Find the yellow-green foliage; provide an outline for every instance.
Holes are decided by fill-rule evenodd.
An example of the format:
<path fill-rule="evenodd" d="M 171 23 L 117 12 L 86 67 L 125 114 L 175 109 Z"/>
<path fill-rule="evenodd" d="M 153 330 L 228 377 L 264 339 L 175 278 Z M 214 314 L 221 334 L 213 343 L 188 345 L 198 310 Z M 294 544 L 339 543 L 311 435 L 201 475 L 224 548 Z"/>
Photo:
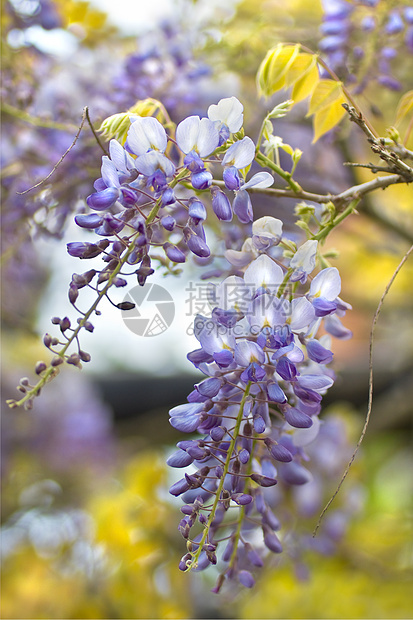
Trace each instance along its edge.
<path fill-rule="evenodd" d="M 174 125 L 171 121 L 169 116 L 163 104 L 157 100 L 152 98 L 137 101 L 127 112 L 112 115 L 103 121 L 99 129 L 103 136 L 106 140 L 117 139 L 122 145 L 126 142 L 127 135 L 131 122 L 134 116 L 151 116 L 156 118 L 166 128 L 174 129 Z"/>
<path fill-rule="evenodd" d="M 345 111 L 342 104 L 347 101 L 341 81 L 330 79 L 320 79 L 317 63 L 318 59 L 317 55 L 301 50 L 301 45 L 285 45 L 280 43 L 268 52 L 260 66 L 257 76 L 258 89 L 260 94 L 268 97 L 280 90 L 292 88 L 291 97 L 295 104 L 310 96 L 308 116 L 313 116 L 314 142 L 338 124 L 345 115 Z"/>
<path fill-rule="evenodd" d="M 27 543 L 5 561 L 3 568 L 2 617 L 11 619 L 32 618 L 94 618 L 185 618 L 191 616 L 187 591 L 189 578 L 177 569 L 178 551 L 174 549 L 171 531 L 176 532 L 176 511 L 158 497 L 158 489 L 165 479 L 166 468 L 155 452 L 147 452 L 131 460 L 115 480 L 108 480 L 96 489 L 85 508 L 92 517 L 95 529 L 93 546 L 102 556 L 102 568 L 88 575 L 81 571 L 62 572 L 58 569 L 65 566 L 64 549 L 60 557 L 42 557 Z"/>
<path fill-rule="evenodd" d="M 308 580 L 299 581 L 288 568 L 277 568 L 267 572 L 252 594 L 242 604 L 242 618 L 341 619 L 411 618 L 413 613 L 413 554 L 411 514 L 413 492 L 411 472 L 412 462 L 411 453 L 401 450 L 397 437 L 387 436 L 369 443 L 364 457 L 367 467 L 365 473 L 368 497 L 366 512 L 351 528 L 350 532 L 333 557 L 325 557 L 317 555 L 307 556 L 310 571 Z"/>

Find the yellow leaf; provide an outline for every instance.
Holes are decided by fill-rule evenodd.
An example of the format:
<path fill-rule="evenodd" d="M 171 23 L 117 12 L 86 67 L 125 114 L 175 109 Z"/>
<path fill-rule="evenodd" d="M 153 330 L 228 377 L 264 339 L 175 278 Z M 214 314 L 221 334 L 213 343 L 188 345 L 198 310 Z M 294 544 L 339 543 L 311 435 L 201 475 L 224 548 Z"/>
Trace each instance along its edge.
<path fill-rule="evenodd" d="M 299 45 L 291 46 L 284 46 L 280 43 L 276 47 L 269 51 L 261 64 L 257 74 L 257 80 L 260 93 L 268 97 L 284 86 L 285 80 L 285 76 L 291 65 L 299 53 Z"/>
<path fill-rule="evenodd" d="M 271 62 L 274 55 L 276 56 L 282 48 L 281 43 L 274 48 L 268 51 L 258 70 L 257 75 L 257 82 L 259 93 L 267 97 L 271 94 L 268 88 L 268 73 Z"/>
<path fill-rule="evenodd" d="M 347 100 L 343 96 L 342 86 L 341 82 L 337 82 L 333 80 L 320 80 L 317 85 L 312 95 L 307 116 L 318 113 L 332 104 L 339 101 L 343 103 Z"/>
<path fill-rule="evenodd" d="M 140 116 L 156 116 L 156 113 L 162 108 L 162 104 L 157 100 L 152 98 L 148 98 L 143 100 L 138 100 L 128 111 L 133 114 L 136 114 Z"/>
<path fill-rule="evenodd" d="M 289 68 L 285 78 L 285 84 L 287 88 L 292 85 L 298 80 L 305 76 L 311 69 L 316 63 L 316 57 L 314 54 L 304 53 L 299 53 L 295 58 Z"/>
<path fill-rule="evenodd" d="M 406 117 L 408 115 L 413 112 L 413 90 L 412 90 L 405 93 L 401 98 L 398 105 L 396 113 L 396 117 L 395 126 L 399 125 Z"/>
<path fill-rule="evenodd" d="M 314 55 L 312 65 L 305 75 L 295 82 L 291 96 L 295 104 L 299 102 L 311 95 L 317 86 L 320 80 L 318 70 L 316 57 Z"/>
<path fill-rule="evenodd" d="M 273 57 L 270 63 L 268 74 L 268 86 L 271 91 L 271 94 L 283 88 L 286 82 L 286 76 L 290 67 L 293 63 L 299 52 L 299 45 L 289 46 L 281 49 L 277 55 Z"/>
<path fill-rule="evenodd" d="M 338 124 L 346 113 L 342 105 L 346 100 L 342 94 L 340 101 L 339 99 L 335 101 L 327 107 L 325 107 L 316 113 L 313 120 L 314 134 L 313 142 L 316 142 L 319 138 Z"/>

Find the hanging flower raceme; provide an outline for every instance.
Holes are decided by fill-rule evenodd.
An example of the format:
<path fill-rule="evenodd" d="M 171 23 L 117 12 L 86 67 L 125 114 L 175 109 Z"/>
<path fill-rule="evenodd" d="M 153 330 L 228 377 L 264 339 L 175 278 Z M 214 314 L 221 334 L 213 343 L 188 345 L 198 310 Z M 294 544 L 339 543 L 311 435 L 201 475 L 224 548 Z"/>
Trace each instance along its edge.
<path fill-rule="evenodd" d="M 199 316 L 195 319 L 194 332 L 201 347 L 187 356 L 205 377 L 188 396 L 188 403 L 170 410 L 170 422 L 176 429 L 194 436 L 177 444 L 178 450 L 168 460 L 169 466 L 181 468 L 190 466 L 190 470 L 170 488 L 171 494 L 184 497 L 183 516 L 179 529 L 187 542 L 187 551 L 180 563 L 181 570 L 202 569 L 217 562 L 217 547 L 225 540 L 226 547 L 220 557 L 222 569 L 215 591 L 219 590 L 225 578 L 238 580 L 243 586 L 250 587 L 255 583 L 253 575 L 269 552 L 282 552 L 282 525 L 272 511 L 272 490 L 280 479 L 284 485 L 301 486 L 313 480 L 311 474 L 304 464 L 306 460 L 304 433 L 308 434 L 309 444 L 317 438 L 322 396 L 334 381 L 334 374 L 327 366 L 333 359 L 328 336 L 316 337 L 325 316 L 329 318 L 344 310 L 345 303 L 338 300 L 340 289 L 338 271 L 333 268 L 324 269 L 313 279 L 309 289 L 298 292 L 298 280 L 303 283 L 315 266 L 313 259 L 314 245 L 304 245 L 296 253 L 293 268 L 263 253 L 250 261 L 242 277 L 230 276 L 211 289 L 212 314 L 210 318 Z M 281 229 L 276 219 L 264 218 L 256 227 L 257 237 L 281 238 Z M 257 241 L 265 246 L 265 239 Z"/>
<path fill-rule="evenodd" d="M 191 115 L 177 126 L 175 146 L 168 151 L 169 137 L 161 123 L 156 118 L 135 116 L 131 117 L 125 145 L 113 138 L 109 144 L 109 154 L 102 157 L 101 176 L 94 184 L 96 192 L 87 197 L 86 202 L 92 211 L 76 215 L 75 221 L 79 227 L 94 231 L 101 239 L 94 243 L 74 242 L 67 244 L 68 253 L 77 258 L 88 259 L 100 256 L 104 264 L 102 268 L 90 269 L 83 273 L 74 274 L 68 293 L 70 303 L 83 314 L 79 306 L 79 290 L 86 286 L 96 291 L 100 299 L 105 298 L 124 312 L 134 307 L 130 301 L 115 303 L 109 297 L 109 287 L 124 287 L 127 283 L 127 276 L 134 275 L 141 287 L 154 272 L 153 262 L 157 261 L 169 271 L 185 261 L 190 252 L 202 259 L 208 259 L 211 255 L 204 226 L 207 215 L 206 207 L 198 195 L 188 195 L 188 179 L 195 190 L 208 188 L 213 176 L 206 168 L 206 158 L 212 155 L 223 163 L 225 169 L 241 170 L 250 165 L 255 153 L 255 145 L 249 137 L 238 140 L 235 134 L 242 126 L 242 106 L 236 98 L 231 98 L 209 108 L 210 119 Z M 233 206 L 224 192 L 215 185 L 211 189 L 213 210 L 220 220 L 229 222 L 233 216 L 233 207 L 242 223 L 252 219 L 252 207 L 241 198 L 249 186 L 267 186 L 272 180 L 272 176 L 262 171 L 245 184 L 242 178 Z M 242 265 L 247 264 L 265 247 L 278 243 L 278 233 L 260 230 L 260 224 L 256 221 L 251 242 L 252 253 L 243 258 Z M 223 347 L 210 353 L 220 369 L 240 365 L 242 345 L 234 347 Z M 253 383 L 263 380 L 262 357 L 255 348 L 240 375 Z M 238 312 L 230 313 L 217 307 L 212 318 L 220 325 L 229 326 L 240 317 Z M 69 362 L 78 364 L 91 358 L 79 347 L 79 353 Z M 331 323 L 330 332 L 341 332 L 341 324 Z M 325 354 L 315 348 L 313 356 L 316 360 Z M 78 329 L 71 329 L 71 338 L 77 342 Z M 235 143 L 223 139 L 224 133 L 235 138 Z M 245 206 L 244 212 L 236 206 L 238 198 Z M 205 352 L 209 348 L 208 339 L 200 335 L 206 346 Z M 128 271 L 127 266 L 134 266 L 132 274 Z M 164 256 L 159 256 L 159 247 L 163 250 Z M 56 357 L 56 363 L 60 363 L 60 357 Z"/>

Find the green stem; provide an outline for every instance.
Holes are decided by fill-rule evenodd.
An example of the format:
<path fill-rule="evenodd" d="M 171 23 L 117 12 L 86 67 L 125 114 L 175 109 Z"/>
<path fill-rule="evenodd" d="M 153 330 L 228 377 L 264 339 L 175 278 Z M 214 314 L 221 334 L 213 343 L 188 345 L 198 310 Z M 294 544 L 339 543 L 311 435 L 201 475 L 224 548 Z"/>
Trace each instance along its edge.
<path fill-rule="evenodd" d="M 72 132 L 77 130 L 78 128 L 71 124 L 67 124 L 61 123 L 51 120 L 43 119 L 39 117 L 33 116 L 28 113 L 5 102 L 1 102 L 1 111 L 11 116 L 35 126 L 45 128 L 55 129 L 72 133 Z"/>
<path fill-rule="evenodd" d="M 202 537 L 199 543 L 196 543 L 199 545 L 197 550 L 194 554 L 188 569 L 189 570 L 196 567 L 205 542 L 209 534 L 210 527 L 215 517 L 216 510 L 220 500 L 225 481 L 226 475 L 228 474 L 233 453 L 243 416 L 245 403 L 247 397 L 251 386 L 251 382 L 249 382 L 246 387 L 240 406 L 235 426 L 232 432 L 232 438 L 228 450 L 222 476 L 219 483 L 209 517 L 204 529 Z"/>
<path fill-rule="evenodd" d="M 235 534 L 233 538 L 234 547 L 228 565 L 228 569 L 232 568 L 235 562 L 239 540 L 240 540 L 242 525 L 244 517 L 245 510 L 245 506 L 241 506 L 238 516 L 238 523 L 237 528 Z M 247 475 L 251 474 L 252 464 L 252 458 L 250 458 L 248 466 Z M 255 452 L 256 439 L 254 439 L 251 454 L 252 456 Z M 246 488 L 247 478 L 245 478 L 243 492 L 245 493 Z"/>
<path fill-rule="evenodd" d="M 289 268 L 285 275 L 283 280 L 277 292 L 277 297 L 280 298 L 283 294 L 290 277 L 294 270 L 291 268 Z"/>
<path fill-rule="evenodd" d="M 266 116 L 263 121 L 261 126 L 258 138 L 256 145 L 256 152 L 255 150 L 256 156 L 259 154 L 259 150 L 261 145 L 261 143 L 264 133 L 266 124 L 269 119 L 269 115 L 266 115 Z"/>
<path fill-rule="evenodd" d="M 269 168 L 274 172 L 284 179 L 292 190 L 297 193 L 302 191 L 301 187 L 298 183 L 293 180 L 291 173 L 284 170 L 279 166 L 272 161 L 267 157 L 261 153 L 256 154 L 256 161 L 263 166 L 267 166 Z"/>
<path fill-rule="evenodd" d="M 314 240 L 320 241 L 326 238 L 330 232 L 336 227 L 345 219 L 354 212 L 361 199 L 359 198 L 354 198 L 349 204 L 345 210 L 334 218 L 333 221 L 320 230 L 320 231 L 311 238 Z"/>

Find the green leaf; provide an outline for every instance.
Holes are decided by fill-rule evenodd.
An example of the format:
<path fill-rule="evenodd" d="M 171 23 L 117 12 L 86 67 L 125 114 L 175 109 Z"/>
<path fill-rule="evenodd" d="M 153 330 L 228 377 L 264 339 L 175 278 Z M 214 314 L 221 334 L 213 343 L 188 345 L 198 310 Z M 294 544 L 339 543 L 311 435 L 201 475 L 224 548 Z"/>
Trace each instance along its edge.
<path fill-rule="evenodd" d="M 413 90 L 412 90 L 405 93 L 401 98 L 397 107 L 395 125 L 399 125 L 409 114 L 413 113 Z"/>
<path fill-rule="evenodd" d="M 295 102 L 291 100 L 287 100 L 275 106 L 267 116 L 268 119 L 272 119 L 281 118 L 287 115 L 291 108 L 294 103 Z"/>

